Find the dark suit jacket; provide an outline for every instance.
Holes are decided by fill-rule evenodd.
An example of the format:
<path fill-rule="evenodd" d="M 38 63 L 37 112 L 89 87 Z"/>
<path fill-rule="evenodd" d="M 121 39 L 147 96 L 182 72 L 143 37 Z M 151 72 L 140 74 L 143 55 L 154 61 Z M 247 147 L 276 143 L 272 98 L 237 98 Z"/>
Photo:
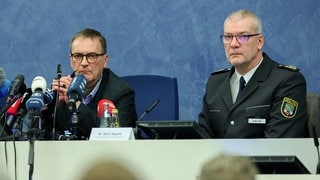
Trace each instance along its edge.
<path fill-rule="evenodd" d="M 199 115 L 198 121 L 201 127 L 214 138 L 263 138 L 261 137 L 276 138 L 281 137 L 283 138 L 304 137 L 305 133 L 307 116 L 306 109 L 306 82 L 303 76 L 298 70 L 291 67 L 280 65 L 272 60 L 265 54 L 263 54 L 264 58 L 262 62 L 243 90 L 235 103 L 233 105 L 230 87 L 230 78 L 234 71 L 234 67 L 230 70 L 220 71 L 212 74 L 207 81 L 206 92 L 203 101 L 203 107 L 202 111 Z"/>
<path fill-rule="evenodd" d="M 101 83 L 96 94 L 87 106 L 81 103 L 78 109 L 79 128 L 79 135 L 87 139 L 90 135 L 92 127 L 100 127 L 100 121 L 97 115 L 97 108 L 98 102 L 102 99 L 108 99 L 112 101 L 115 105 L 119 112 L 120 123 L 122 127 L 134 127 L 137 119 L 137 115 L 135 105 L 135 94 L 133 89 L 123 80 L 115 74 L 109 69 L 104 69 L 102 77 Z M 58 134 L 62 133 L 66 130 L 70 129 L 70 119 L 71 117 L 66 103 L 61 103 L 57 109 L 56 118 L 56 130 Z M 49 106 L 49 110 L 44 112 L 44 117 L 47 122 L 46 125 L 46 131 L 49 132 L 52 130 L 52 117 L 54 106 L 54 102 Z"/>

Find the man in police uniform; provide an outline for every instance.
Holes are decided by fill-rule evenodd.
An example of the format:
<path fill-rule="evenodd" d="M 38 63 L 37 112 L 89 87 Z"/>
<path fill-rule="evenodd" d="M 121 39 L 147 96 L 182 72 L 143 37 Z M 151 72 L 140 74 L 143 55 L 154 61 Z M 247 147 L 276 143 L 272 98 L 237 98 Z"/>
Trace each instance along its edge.
<path fill-rule="evenodd" d="M 271 59 L 262 50 L 264 39 L 262 32 L 262 26 L 260 18 L 250 11 L 240 10 L 229 15 L 224 22 L 224 33 L 221 37 L 225 50 L 226 57 L 233 68 L 212 73 L 208 80 L 206 87 L 206 93 L 203 100 L 203 108 L 199 115 L 198 123 L 213 138 L 293 138 L 304 137 L 305 133 L 307 117 L 306 108 L 306 83 L 305 79 L 298 69 L 293 66 L 287 66 L 281 65 Z"/>

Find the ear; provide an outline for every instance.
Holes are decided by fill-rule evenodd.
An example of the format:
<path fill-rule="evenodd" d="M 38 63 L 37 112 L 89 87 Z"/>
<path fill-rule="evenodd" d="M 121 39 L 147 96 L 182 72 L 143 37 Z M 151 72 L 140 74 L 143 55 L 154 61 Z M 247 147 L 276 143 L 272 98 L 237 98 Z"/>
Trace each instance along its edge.
<path fill-rule="evenodd" d="M 107 53 L 104 57 L 104 67 L 107 67 L 109 57 Z"/>
<path fill-rule="evenodd" d="M 258 42 L 259 40 L 258 45 L 258 49 L 261 50 L 264 44 L 264 37 L 261 33 L 261 35 L 259 35 L 259 39 Z"/>

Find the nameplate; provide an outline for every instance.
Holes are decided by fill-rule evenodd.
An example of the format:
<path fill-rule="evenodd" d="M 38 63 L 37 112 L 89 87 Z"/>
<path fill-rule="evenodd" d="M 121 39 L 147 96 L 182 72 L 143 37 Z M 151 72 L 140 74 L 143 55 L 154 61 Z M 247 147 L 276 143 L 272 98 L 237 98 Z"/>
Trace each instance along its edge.
<path fill-rule="evenodd" d="M 102 141 L 111 141 L 128 140 L 133 140 L 135 139 L 134 135 L 133 130 L 132 128 L 92 128 L 91 134 L 90 135 L 89 140 Z"/>

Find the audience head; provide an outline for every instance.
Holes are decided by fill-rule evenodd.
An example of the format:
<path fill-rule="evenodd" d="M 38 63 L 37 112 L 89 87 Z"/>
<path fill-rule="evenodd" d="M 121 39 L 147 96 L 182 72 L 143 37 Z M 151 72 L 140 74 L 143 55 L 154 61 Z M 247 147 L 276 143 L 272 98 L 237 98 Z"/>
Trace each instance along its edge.
<path fill-rule="evenodd" d="M 82 177 L 81 180 L 138 180 L 137 176 L 128 168 L 126 167 L 122 164 L 118 162 L 114 161 L 100 161 L 91 166 L 85 173 Z"/>
<path fill-rule="evenodd" d="M 200 180 L 255 180 L 255 176 L 257 173 L 257 169 L 255 165 L 251 162 L 249 158 L 242 156 L 237 156 L 225 154 L 222 154 L 210 160 L 204 164 L 201 170 L 200 176 Z"/>

